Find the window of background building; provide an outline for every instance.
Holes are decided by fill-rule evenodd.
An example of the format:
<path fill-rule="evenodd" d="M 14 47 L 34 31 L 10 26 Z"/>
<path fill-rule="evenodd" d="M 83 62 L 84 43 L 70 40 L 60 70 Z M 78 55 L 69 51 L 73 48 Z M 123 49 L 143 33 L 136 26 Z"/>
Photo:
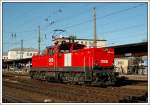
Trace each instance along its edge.
<path fill-rule="evenodd" d="M 87 45 L 87 41 L 85 41 L 85 45 Z"/>
<path fill-rule="evenodd" d="M 17 54 L 20 54 L 20 51 L 16 51 Z"/>

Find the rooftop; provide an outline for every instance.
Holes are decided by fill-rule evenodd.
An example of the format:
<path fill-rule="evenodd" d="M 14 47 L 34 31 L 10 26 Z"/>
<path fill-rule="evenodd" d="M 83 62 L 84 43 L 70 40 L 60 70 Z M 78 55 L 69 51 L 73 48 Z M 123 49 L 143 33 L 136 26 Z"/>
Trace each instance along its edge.
<path fill-rule="evenodd" d="M 132 43 L 120 45 L 112 46 L 108 46 L 110 47 L 117 48 L 128 47 L 132 47 L 145 45 L 147 46 L 148 44 L 148 42 L 140 42 L 138 43 Z"/>
<path fill-rule="evenodd" d="M 20 50 L 25 51 L 29 51 L 27 52 L 32 51 L 38 52 L 38 50 L 33 48 L 21 48 L 23 49 L 19 48 L 14 48 L 9 51 L 22 51 Z"/>
<path fill-rule="evenodd" d="M 93 39 L 86 39 L 80 38 L 82 39 L 77 38 L 73 40 L 82 40 L 93 41 Z M 70 39 L 67 37 L 60 37 L 62 38 L 59 37 L 53 40 L 65 39 Z M 101 39 L 99 40 L 96 41 L 106 41 L 108 40 Z"/>

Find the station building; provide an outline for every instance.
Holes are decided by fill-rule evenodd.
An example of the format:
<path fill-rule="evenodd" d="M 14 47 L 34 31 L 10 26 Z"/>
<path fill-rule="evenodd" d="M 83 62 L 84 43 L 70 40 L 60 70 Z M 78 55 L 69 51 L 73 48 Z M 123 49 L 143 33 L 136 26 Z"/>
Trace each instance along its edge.
<path fill-rule="evenodd" d="M 32 56 L 37 54 L 38 52 L 38 50 L 37 49 L 29 48 L 15 48 L 8 51 L 8 57 L 9 61 L 10 59 L 14 60 L 18 59 L 31 58 Z"/>
<path fill-rule="evenodd" d="M 115 46 L 111 46 L 109 47 L 113 47 L 115 51 L 115 55 L 114 64 L 116 68 L 116 71 L 120 73 L 121 74 L 138 74 L 147 75 L 148 73 L 148 42 L 140 42 L 142 43 L 138 43 L 128 44 Z"/>

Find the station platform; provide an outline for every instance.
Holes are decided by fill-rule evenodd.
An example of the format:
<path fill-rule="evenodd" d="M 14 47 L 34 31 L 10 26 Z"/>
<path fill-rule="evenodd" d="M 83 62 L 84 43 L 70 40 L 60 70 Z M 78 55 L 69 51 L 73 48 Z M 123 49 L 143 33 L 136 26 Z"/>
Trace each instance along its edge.
<path fill-rule="evenodd" d="M 127 77 L 129 81 L 130 80 L 135 80 L 144 81 L 148 81 L 148 75 L 120 75 L 120 77 Z"/>

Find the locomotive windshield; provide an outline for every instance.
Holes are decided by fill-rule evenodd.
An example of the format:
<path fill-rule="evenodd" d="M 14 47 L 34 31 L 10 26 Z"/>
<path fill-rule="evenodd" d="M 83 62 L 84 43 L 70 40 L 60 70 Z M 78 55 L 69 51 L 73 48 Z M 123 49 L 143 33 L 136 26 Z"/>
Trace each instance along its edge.
<path fill-rule="evenodd" d="M 82 49 L 86 46 L 85 45 L 79 44 L 74 44 L 73 49 L 74 50 Z"/>
<path fill-rule="evenodd" d="M 73 50 L 83 49 L 85 46 L 85 45 L 74 43 L 64 43 L 59 46 L 59 51 L 62 53 L 68 53 L 72 51 Z"/>
<path fill-rule="evenodd" d="M 59 49 L 60 53 L 69 53 L 70 51 L 70 45 L 71 47 L 70 43 L 63 42 L 63 43 L 59 45 Z"/>
<path fill-rule="evenodd" d="M 59 48 L 61 53 L 68 53 L 70 51 L 70 47 L 67 45 L 61 45 Z"/>
<path fill-rule="evenodd" d="M 53 46 L 51 46 L 47 47 L 44 53 L 45 56 L 45 54 L 48 55 L 54 55 L 54 53 L 59 53 L 57 52 L 62 53 L 69 53 L 73 51 L 80 50 L 78 49 L 82 49 L 86 46 L 81 44 L 75 43 L 68 43 L 66 42 L 59 45 Z"/>

